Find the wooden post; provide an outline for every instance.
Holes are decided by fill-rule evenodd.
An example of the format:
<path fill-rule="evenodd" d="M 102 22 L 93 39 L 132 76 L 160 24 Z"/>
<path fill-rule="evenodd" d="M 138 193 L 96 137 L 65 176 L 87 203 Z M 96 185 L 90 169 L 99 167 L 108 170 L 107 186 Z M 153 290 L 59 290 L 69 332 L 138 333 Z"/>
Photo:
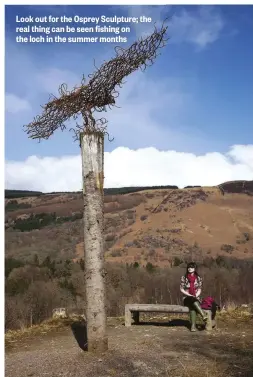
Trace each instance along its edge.
<path fill-rule="evenodd" d="M 216 318 L 212 320 L 212 328 L 216 328 L 217 330 L 217 323 Z"/>
<path fill-rule="evenodd" d="M 212 331 L 212 314 L 211 310 L 203 310 L 203 311 L 207 316 L 207 320 L 205 328 L 208 331 Z"/>
<path fill-rule="evenodd" d="M 132 319 L 131 312 L 128 305 L 125 305 L 125 327 L 130 327 L 131 325 Z"/>
<path fill-rule="evenodd" d="M 84 228 L 84 246 L 86 301 L 87 334 L 88 342 L 88 351 L 95 352 L 105 352 L 108 348 L 108 338 L 106 332 L 106 316 L 105 293 L 105 282 L 104 255 L 104 207 L 103 192 L 104 170 L 104 136 L 102 132 L 83 132 L 80 136 L 82 163 L 83 192 L 84 210 L 83 220 Z"/>

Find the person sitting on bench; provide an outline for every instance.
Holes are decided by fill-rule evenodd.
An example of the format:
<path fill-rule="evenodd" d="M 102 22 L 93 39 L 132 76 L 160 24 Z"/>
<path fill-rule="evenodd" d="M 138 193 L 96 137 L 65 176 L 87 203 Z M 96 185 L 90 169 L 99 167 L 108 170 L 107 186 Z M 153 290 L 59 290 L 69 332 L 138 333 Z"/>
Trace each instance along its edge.
<path fill-rule="evenodd" d="M 195 262 L 189 262 L 187 266 L 185 275 L 181 277 L 180 290 L 183 295 L 184 295 L 183 300 L 184 306 L 188 307 L 190 311 L 190 315 L 191 331 L 194 332 L 196 331 L 196 317 L 197 313 L 201 315 L 202 318 L 205 323 L 207 322 L 207 315 L 203 311 L 200 304 L 200 297 L 202 289 L 202 279 L 197 272 L 197 266 Z"/>

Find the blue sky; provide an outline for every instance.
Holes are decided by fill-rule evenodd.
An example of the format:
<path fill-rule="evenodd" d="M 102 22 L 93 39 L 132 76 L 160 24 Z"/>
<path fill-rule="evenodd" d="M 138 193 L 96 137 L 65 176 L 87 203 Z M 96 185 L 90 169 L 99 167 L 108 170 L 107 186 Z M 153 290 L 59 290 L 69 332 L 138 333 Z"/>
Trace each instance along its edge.
<path fill-rule="evenodd" d="M 119 44 L 59 44 L 55 43 L 41 44 L 24 44 L 16 43 L 16 16 L 71 16 L 137 16 L 144 15 L 152 17 L 152 21 L 158 24 L 167 16 L 172 16 L 167 26 L 170 39 L 153 66 L 147 69 L 145 73 L 137 72 L 128 77 L 117 101 L 119 107 L 107 112 L 108 130 L 114 141 L 110 143 L 106 141 L 105 151 L 111 152 L 119 147 L 125 147 L 133 150 L 152 147 L 159 151 L 174 151 L 178 153 L 189 153 L 198 156 L 213 153 L 225 154 L 235 145 L 243 145 L 252 144 L 253 115 L 253 10 L 252 6 L 150 6 L 48 6 L 6 6 L 5 23 L 5 67 L 6 71 L 5 90 L 6 95 L 5 112 L 5 157 L 7 162 L 11 161 L 18 162 L 35 155 L 39 158 L 79 155 L 79 145 L 73 141 L 71 133 L 58 131 L 51 139 L 40 143 L 27 138 L 22 126 L 32 121 L 33 117 L 41 113 L 41 105 L 46 103 L 50 93 L 57 93 L 58 86 L 65 82 L 71 87 L 79 84 L 82 76 L 93 72 L 93 58 L 99 66 L 104 60 L 114 57 L 114 47 Z M 128 42 L 120 45 L 128 48 L 139 36 L 153 31 L 153 24 L 131 24 L 131 33 L 127 34 Z"/>

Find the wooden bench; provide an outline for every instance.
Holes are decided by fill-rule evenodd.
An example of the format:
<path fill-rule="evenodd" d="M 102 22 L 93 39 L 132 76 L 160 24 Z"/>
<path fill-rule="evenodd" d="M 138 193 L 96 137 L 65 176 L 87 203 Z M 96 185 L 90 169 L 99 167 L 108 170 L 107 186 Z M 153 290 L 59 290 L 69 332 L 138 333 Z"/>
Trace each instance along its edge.
<path fill-rule="evenodd" d="M 189 309 L 187 307 L 178 305 L 171 305 L 151 304 L 126 304 L 125 307 L 125 326 L 130 328 L 132 320 L 132 314 L 133 316 L 134 321 L 137 325 L 139 322 L 139 313 L 142 312 L 153 312 L 174 313 L 189 313 Z"/>
<path fill-rule="evenodd" d="M 125 325 L 126 327 L 130 327 L 132 323 L 132 315 L 133 317 L 135 325 L 139 323 L 139 316 L 140 312 L 158 312 L 167 313 L 182 314 L 189 313 L 189 308 L 184 306 L 177 305 L 145 304 L 126 304 L 125 307 Z M 206 327 L 207 330 L 211 330 L 213 326 L 212 323 L 211 316 L 211 312 L 209 311 L 205 311 L 208 316 L 208 319 Z"/>

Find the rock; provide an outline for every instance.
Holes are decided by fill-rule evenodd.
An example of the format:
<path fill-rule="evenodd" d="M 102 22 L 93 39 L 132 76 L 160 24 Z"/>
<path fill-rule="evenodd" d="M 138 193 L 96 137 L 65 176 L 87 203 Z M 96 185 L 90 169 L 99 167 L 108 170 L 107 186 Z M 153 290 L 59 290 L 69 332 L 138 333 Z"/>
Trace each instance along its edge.
<path fill-rule="evenodd" d="M 145 363 L 141 361 L 133 361 L 133 365 L 135 368 L 139 368 L 142 367 L 147 368 L 147 367 L 146 363 Z"/>

